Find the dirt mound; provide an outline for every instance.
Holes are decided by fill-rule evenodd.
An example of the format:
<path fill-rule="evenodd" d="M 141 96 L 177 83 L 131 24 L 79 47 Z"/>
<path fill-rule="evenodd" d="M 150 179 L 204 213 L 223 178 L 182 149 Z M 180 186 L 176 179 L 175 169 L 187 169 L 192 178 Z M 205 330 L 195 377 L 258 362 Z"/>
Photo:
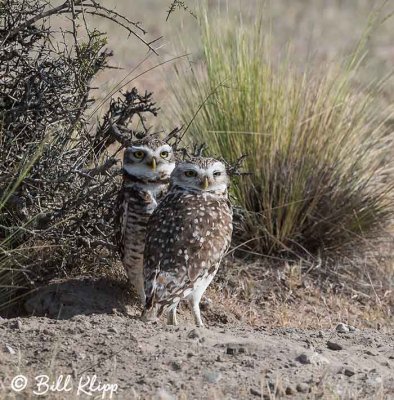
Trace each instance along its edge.
<path fill-rule="evenodd" d="M 61 319 L 69 319 L 76 315 L 88 315 L 96 313 L 101 314 L 111 314 L 119 310 L 122 313 L 127 313 L 126 304 L 136 305 L 136 300 L 130 297 L 125 288 L 120 286 L 118 282 L 109 280 L 104 278 L 95 280 L 90 278 L 76 278 L 69 280 L 56 280 L 47 286 L 40 289 L 30 297 L 27 300 L 24 304 L 25 309 L 29 315 L 40 316 L 46 316 L 50 318 Z"/>

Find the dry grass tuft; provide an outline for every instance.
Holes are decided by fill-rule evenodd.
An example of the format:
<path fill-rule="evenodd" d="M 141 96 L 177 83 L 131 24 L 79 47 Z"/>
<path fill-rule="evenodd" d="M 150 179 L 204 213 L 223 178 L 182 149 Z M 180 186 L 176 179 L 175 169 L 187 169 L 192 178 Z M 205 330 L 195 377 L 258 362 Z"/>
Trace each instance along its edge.
<path fill-rule="evenodd" d="M 356 94 L 351 86 L 352 78 L 360 61 L 360 49 L 354 53 L 343 67 L 322 67 L 319 71 L 306 69 L 303 74 L 293 69 L 290 53 L 284 61 L 273 58 L 262 20 L 256 19 L 254 28 L 241 25 L 228 31 L 205 14 L 200 17 L 205 67 L 201 73 L 194 65 L 189 73 L 178 71 L 178 84 L 174 90 L 176 115 L 189 127 L 188 135 L 206 142 L 211 153 L 233 161 L 242 154 L 248 154 L 246 169 L 253 173 L 234 183 L 233 194 L 240 208 L 239 225 L 235 237 L 237 243 L 244 243 L 242 249 L 261 254 L 274 254 L 311 255 L 343 252 L 346 245 L 366 237 L 376 237 L 383 224 L 393 216 L 393 185 L 389 178 L 390 170 L 388 152 L 393 142 L 392 131 L 387 123 L 391 114 L 378 108 L 376 100 L 382 83 L 373 84 Z"/>

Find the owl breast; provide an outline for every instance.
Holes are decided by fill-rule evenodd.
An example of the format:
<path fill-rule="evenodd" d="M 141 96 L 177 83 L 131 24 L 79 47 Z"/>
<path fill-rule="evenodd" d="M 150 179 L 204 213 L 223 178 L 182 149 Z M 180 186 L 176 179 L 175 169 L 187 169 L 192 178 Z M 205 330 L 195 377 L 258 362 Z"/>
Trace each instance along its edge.
<path fill-rule="evenodd" d="M 230 245 L 232 232 L 232 211 L 227 196 L 219 196 L 206 193 L 194 193 L 178 191 L 167 195 L 151 217 L 146 239 L 144 272 L 145 280 L 145 290 L 147 297 L 162 305 L 171 303 L 188 296 L 198 289 L 204 291 L 216 273 L 221 260 Z"/>
<path fill-rule="evenodd" d="M 117 241 L 122 262 L 130 281 L 137 291 L 143 304 L 145 300 L 143 277 L 143 255 L 144 251 L 147 226 L 149 218 L 156 208 L 158 202 L 166 191 L 167 185 L 156 184 L 152 185 L 147 184 L 142 187 L 139 185 L 123 186 L 118 201 Z"/>
<path fill-rule="evenodd" d="M 118 208 L 118 237 L 117 239 L 122 260 L 125 261 L 131 257 L 137 258 L 142 260 L 147 223 L 150 216 L 157 207 L 157 202 L 165 189 L 161 188 L 155 192 L 137 187 L 123 187 L 119 201 Z"/>

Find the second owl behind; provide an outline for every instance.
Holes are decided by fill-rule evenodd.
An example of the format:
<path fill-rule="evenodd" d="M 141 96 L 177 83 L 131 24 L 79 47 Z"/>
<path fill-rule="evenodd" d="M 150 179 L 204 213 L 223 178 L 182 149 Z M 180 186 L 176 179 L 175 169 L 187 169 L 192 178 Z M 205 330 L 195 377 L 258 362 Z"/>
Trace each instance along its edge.
<path fill-rule="evenodd" d="M 171 173 L 175 166 L 174 152 L 170 145 L 154 136 L 150 135 L 134 142 L 126 150 L 124 154 L 123 173 L 123 184 L 118 199 L 117 222 L 117 239 L 122 261 L 130 281 L 137 292 L 143 305 L 145 301 L 143 274 L 143 257 L 148 219 L 167 190 Z"/>

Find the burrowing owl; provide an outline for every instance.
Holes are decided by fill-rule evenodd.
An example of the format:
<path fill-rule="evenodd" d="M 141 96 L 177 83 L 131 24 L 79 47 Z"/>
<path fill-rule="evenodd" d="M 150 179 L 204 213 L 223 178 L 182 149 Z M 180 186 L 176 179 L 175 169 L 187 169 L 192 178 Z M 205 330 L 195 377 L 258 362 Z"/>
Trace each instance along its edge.
<path fill-rule="evenodd" d="M 165 310 L 168 312 L 167 324 L 176 325 L 176 308 L 182 298 L 189 300 L 196 324 L 202 326 L 199 304 L 201 297 L 217 272 L 220 262 L 231 242 L 232 228 L 232 211 L 228 196 L 229 178 L 224 163 L 211 158 L 195 157 L 189 160 L 180 162 L 172 173 L 169 191 L 149 220 L 144 256 L 144 268 L 146 303 L 143 315 L 144 320 L 153 319 Z"/>
<path fill-rule="evenodd" d="M 130 281 L 140 297 L 143 305 L 145 301 L 143 273 L 143 255 L 145 243 L 145 237 L 148 219 L 157 206 L 158 202 L 167 191 L 171 173 L 175 166 L 175 160 L 173 150 L 169 144 L 152 136 L 148 136 L 136 141 L 124 151 L 123 170 L 124 177 L 122 187 L 118 199 L 117 222 L 117 239 L 122 261 Z"/>

